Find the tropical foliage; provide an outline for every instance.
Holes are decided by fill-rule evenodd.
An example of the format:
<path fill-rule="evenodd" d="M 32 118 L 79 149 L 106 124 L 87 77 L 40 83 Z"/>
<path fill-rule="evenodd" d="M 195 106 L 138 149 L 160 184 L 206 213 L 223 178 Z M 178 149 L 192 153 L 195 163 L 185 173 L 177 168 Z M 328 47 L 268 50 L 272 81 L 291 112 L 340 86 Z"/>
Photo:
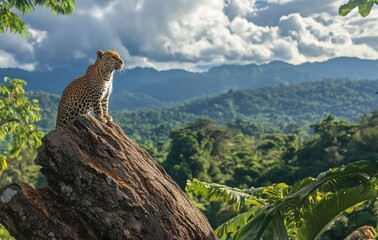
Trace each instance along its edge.
<path fill-rule="evenodd" d="M 44 134 L 36 127 L 35 122 L 41 120 L 40 109 L 37 100 L 30 100 L 26 94 L 23 87 L 26 83 L 24 80 L 5 78 L 5 84 L 0 85 L 0 187 L 15 182 L 22 181 L 30 183 L 35 186 L 40 178 L 39 167 L 33 164 L 36 149 L 41 143 L 40 139 Z M 0 239 L 9 240 L 13 239 L 2 225 L 0 225 Z M 8 169 L 8 162 L 12 164 Z"/>
<path fill-rule="evenodd" d="M 339 9 L 339 13 L 341 16 L 345 16 L 350 13 L 353 9 L 358 8 L 358 11 L 360 15 L 364 17 L 368 16 L 374 4 L 378 4 L 378 1 L 376 0 L 349 0 L 348 3 L 341 5 Z"/>
<path fill-rule="evenodd" d="M 354 207 L 364 202 L 378 197 L 378 164 L 365 161 L 358 161 L 342 167 L 334 168 L 321 174 L 316 178 L 308 177 L 291 186 L 281 183 L 265 187 L 246 189 L 242 190 L 220 185 L 201 182 L 196 179 L 189 181 L 186 187 L 186 191 L 214 200 L 221 200 L 232 203 L 237 211 L 244 211 L 220 226 L 215 230 L 220 239 L 294 239 L 302 240 L 313 239 L 320 239 L 322 234 L 334 220 L 338 216 L 345 211 L 349 211 Z"/>
<path fill-rule="evenodd" d="M 21 36 L 29 34 L 27 24 L 16 14 L 27 14 L 33 12 L 37 6 L 44 8 L 49 8 L 53 14 L 62 14 L 66 15 L 71 13 L 73 11 L 75 0 L 50 0 L 46 1 L 42 0 L 30 0 L 26 1 L 12 0 L 0 0 L 0 34 L 8 30 L 13 33 L 17 33 Z"/>
<path fill-rule="evenodd" d="M 18 156 L 23 149 L 23 148 L 28 147 L 34 151 L 41 143 L 40 139 L 43 135 L 43 132 L 38 129 L 33 123 L 41 119 L 39 106 L 37 100 L 29 100 L 25 93 L 23 87 L 26 83 L 25 81 L 18 79 L 12 79 L 6 78 L 5 81 L 7 85 L 0 85 L 0 163 L 0 184 L 3 171 L 8 165 L 7 158 L 14 158 Z"/>
<path fill-rule="evenodd" d="M 40 113 L 41 109 L 38 105 L 38 100 L 30 100 L 26 94 L 23 87 L 26 83 L 24 80 L 5 78 L 5 84 L 0 85 L 0 187 L 10 183 L 21 181 L 28 182 L 35 186 L 40 178 L 39 169 L 33 162 L 36 148 L 42 143 L 40 139 L 44 133 L 34 124 L 41 119 Z M 0 225 L 0 239 L 13 239 L 2 225 Z M 8 162 L 12 164 L 8 169 Z"/>

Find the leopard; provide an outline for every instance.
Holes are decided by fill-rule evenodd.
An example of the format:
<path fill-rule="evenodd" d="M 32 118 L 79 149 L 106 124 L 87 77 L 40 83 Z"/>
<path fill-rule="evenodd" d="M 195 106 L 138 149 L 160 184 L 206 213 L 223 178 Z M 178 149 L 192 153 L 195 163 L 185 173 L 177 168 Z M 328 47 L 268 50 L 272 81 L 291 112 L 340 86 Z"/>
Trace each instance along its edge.
<path fill-rule="evenodd" d="M 113 118 L 108 114 L 109 102 L 109 97 L 112 91 L 113 79 L 113 75 L 116 70 L 121 71 L 124 67 L 124 62 L 119 53 L 114 50 L 97 50 L 97 58 L 94 64 L 91 64 L 87 69 L 85 74 L 73 80 L 64 90 L 59 104 L 56 123 L 56 127 L 60 126 L 63 127 L 72 122 L 75 117 L 79 115 L 94 113 L 95 117 L 102 123 L 112 122 Z"/>

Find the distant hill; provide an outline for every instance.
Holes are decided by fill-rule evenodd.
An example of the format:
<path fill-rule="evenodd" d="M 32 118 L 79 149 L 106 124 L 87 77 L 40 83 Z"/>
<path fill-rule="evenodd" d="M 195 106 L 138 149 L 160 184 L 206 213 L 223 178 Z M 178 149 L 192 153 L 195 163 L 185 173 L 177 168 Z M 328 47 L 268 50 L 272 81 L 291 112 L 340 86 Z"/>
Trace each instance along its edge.
<path fill-rule="evenodd" d="M 309 82 L 286 86 L 265 87 L 255 89 L 231 90 L 226 93 L 215 96 L 198 99 L 180 105 L 158 109 L 147 109 L 136 111 L 112 111 L 112 115 L 125 131 L 135 139 L 142 142 L 147 139 L 152 139 L 157 142 L 162 137 L 166 138 L 171 130 L 188 123 L 199 117 L 210 117 L 220 124 L 236 123 L 259 128 L 266 132 L 279 131 L 289 132 L 297 128 L 305 127 L 321 119 L 330 114 L 356 122 L 363 114 L 368 113 L 378 108 L 378 96 L 374 94 L 378 88 L 378 80 L 323 80 L 314 82 Z M 45 93 L 30 93 L 30 97 L 39 99 L 43 112 L 44 118 L 40 124 L 43 128 L 48 130 L 54 127 L 54 122 L 59 96 Z"/>
<path fill-rule="evenodd" d="M 359 80 L 364 79 L 378 79 L 378 61 L 356 59 L 358 58 L 337 58 L 325 62 L 317 63 L 307 63 L 300 65 L 293 65 L 278 61 L 262 65 L 251 64 L 247 65 L 224 65 L 212 68 L 206 72 L 198 73 L 179 70 L 158 71 L 150 68 L 137 68 L 116 73 L 112 98 L 114 110 L 119 110 L 123 109 L 132 110 L 140 108 L 157 108 L 164 107 L 190 100 L 211 96 L 226 92 L 232 89 L 251 89 L 269 86 L 286 85 L 315 81 L 327 78 L 338 78 Z M 60 94 L 68 83 L 85 72 L 87 66 L 78 66 L 74 68 L 62 68 L 47 72 L 30 72 L 18 69 L 0 69 L 0 77 L 8 76 L 21 78 L 27 80 L 28 84 L 25 88 L 30 91 L 42 91 L 56 94 Z"/>
<path fill-rule="evenodd" d="M 287 86 L 268 87 L 244 90 L 230 90 L 229 92 L 212 97 L 203 98 L 178 106 L 156 110 L 146 110 L 131 112 L 114 112 L 113 115 L 127 133 L 142 142 L 148 139 L 153 139 L 156 143 L 161 137 L 166 138 L 171 130 L 188 123 L 199 117 L 209 117 L 213 119 L 219 124 L 230 124 L 239 128 L 257 128 L 261 131 L 270 132 L 276 131 L 289 133 L 296 129 L 307 127 L 330 114 L 340 118 L 346 118 L 353 122 L 359 120 L 362 116 L 378 108 L 378 96 L 374 94 L 378 88 L 378 81 L 374 80 L 321 80 L 323 81 L 310 82 Z"/>
<path fill-rule="evenodd" d="M 214 119 L 218 122 L 223 124 L 240 118 L 245 119 L 265 119 L 269 123 L 277 126 L 281 125 L 294 124 L 301 126 L 306 123 L 312 123 L 329 114 L 342 118 L 346 118 L 352 121 L 356 121 L 364 114 L 378 108 L 378 96 L 374 95 L 378 87 L 378 80 L 329 80 L 302 83 L 295 85 L 286 86 L 266 87 L 257 89 L 237 90 L 230 90 L 229 92 L 212 97 L 196 100 L 175 108 L 181 112 L 187 112 L 196 115 L 203 115 Z"/>
<path fill-rule="evenodd" d="M 273 132 L 277 131 L 289 133 L 298 128 L 304 128 L 318 121 L 331 114 L 339 118 L 346 118 L 353 122 L 358 121 L 362 116 L 378 108 L 378 96 L 374 94 L 378 88 L 378 80 L 362 80 L 358 81 L 346 80 L 321 80 L 323 81 L 309 82 L 287 86 L 263 87 L 265 88 L 238 90 L 231 90 L 226 93 L 196 100 L 178 106 L 160 109 L 143 110 L 131 112 L 113 112 L 112 115 L 125 131 L 137 140 L 141 142 L 149 139 L 156 143 L 162 138 L 167 138 L 171 130 L 184 125 L 199 117 L 209 117 L 213 119 L 219 124 L 243 125 L 247 128 L 257 128 L 264 132 Z"/>
<path fill-rule="evenodd" d="M 378 64 L 378 60 L 364 60 L 353 58 L 349 58 L 343 57 L 341 58 L 336 58 L 325 62 L 311 63 L 306 63 L 298 66 L 301 70 L 309 74 L 313 75 L 317 75 L 321 78 L 333 78 L 356 79 L 378 79 L 378 70 L 377 68 Z"/>

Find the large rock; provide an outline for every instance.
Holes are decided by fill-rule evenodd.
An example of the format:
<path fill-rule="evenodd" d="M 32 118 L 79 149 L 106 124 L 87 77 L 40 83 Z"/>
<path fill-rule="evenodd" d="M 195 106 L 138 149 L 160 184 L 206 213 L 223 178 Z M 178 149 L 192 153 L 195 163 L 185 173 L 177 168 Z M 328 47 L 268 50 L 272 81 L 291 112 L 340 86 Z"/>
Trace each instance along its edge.
<path fill-rule="evenodd" d="M 196 239 L 216 239 L 214 234 L 205 216 L 190 201 L 182 190 L 150 156 L 147 152 L 127 137 L 120 127 L 112 123 L 106 125 L 101 123 L 91 116 L 80 116 L 64 128 L 59 127 L 48 134 L 43 139 L 43 145 L 39 148 L 36 163 L 42 166 L 41 170 L 48 180 L 48 186 L 42 189 L 34 190 L 24 184 L 17 184 L 6 187 L 0 190 L 0 222 L 18 239 L 127 239 L 160 240 L 181 239 L 185 240 Z"/>

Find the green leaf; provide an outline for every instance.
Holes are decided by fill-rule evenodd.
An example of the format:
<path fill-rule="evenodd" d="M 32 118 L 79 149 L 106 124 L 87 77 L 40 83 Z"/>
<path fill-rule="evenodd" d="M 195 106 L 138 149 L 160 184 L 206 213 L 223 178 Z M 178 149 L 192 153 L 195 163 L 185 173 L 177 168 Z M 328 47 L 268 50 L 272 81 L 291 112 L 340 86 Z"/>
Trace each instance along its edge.
<path fill-rule="evenodd" d="M 373 7 L 374 3 L 378 4 L 378 1 L 376 0 L 349 0 L 349 2 L 340 6 L 339 11 L 339 15 L 344 16 L 345 16 L 351 12 L 354 8 L 358 7 L 358 10 L 361 16 L 364 17 L 368 16 L 370 12 L 372 7 Z"/>
<path fill-rule="evenodd" d="M 359 0 L 351 0 L 346 4 L 344 4 L 340 6 L 339 11 L 339 15 L 344 16 L 346 16 L 348 14 L 361 3 L 360 2 Z"/>
<path fill-rule="evenodd" d="M 23 148 L 27 147 L 32 150 L 37 148 L 41 143 L 40 139 L 43 135 L 43 132 L 39 130 L 33 123 L 40 120 L 41 118 L 40 112 L 41 110 L 36 102 L 30 101 L 27 96 L 23 87 L 27 83 L 23 80 L 19 79 L 11 79 L 7 77 L 3 79 L 7 84 L 0 86 L 0 141 L 6 140 L 9 145 L 9 149 L 0 153 L 0 155 L 11 157 L 17 157 Z M 1 168 L 7 167 L 3 163 Z"/>
<path fill-rule="evenodd" d="M 234 239 L 288 239 L 288 232 L 285 227 L 283 216 L 287 217 L 301 209 L 301 214 L 303 217 L 297 220 L 302 230 L 301 235 L 303 240 L 312 239 L 322 233 L 328 224 L 330 224 L 335 217 L 350 207 L 361 202 L 371 198 L 377 194 L 375 189 L 370 189 L 362 191 L 362 188 L 371 181 L 371 178 L 378 175 L 378 164 L 366 161 L 358 161 L 342 167 L 332 169 L 326 172 L 321 174 L 316 178 L 306 178 L 295 185 L 292 189 L 288 197 L 278 198 L 272 204 L 260 209 L 258 213 L 253 217 L 238 231 L 234 235 Z M 317 200 L 318 192 L 323 189 L 328 191 L 322 194 L 325 200 L 321 201 Z M 278 196 L 278 192 L 267 186 L 266 190 L 274 196 Z M 315 215 L 318 213 L 324 213 L 322 221 L 318 220 L 323 215 Z M 343 197 L 348 199 L 344 202 L 340 201 Z M 331 206 L 335 204 L 335 209 Z M 310 237 L 304 235 L 308 233 Z M 310 218 L 314 216 L 314 220 Z M 287 224 L 291 224 L 290 220 Z M 313 227 L 309 222 L 313 223 Z"/>
<path fill-rule="evenodd" d="M 335 188 L 344 188 L 350 186 L 354 186 L 362 182 L 367 182 L 370 178 L 378 175 L 378 163 L 375 163 L 367 161 L 358 161 L 348 165 L 337 168 L 332 169 L 326 172 L 319 175 L 316 179 L 310 180 L 310 178 L 307 178 L 297 184 L 293 188 L 290 196 L 281 204 L 300 204 L 310 196 L 314 192 L 321 187 L 325 188 L 329 188 L 331 185 Z"/>
<path fill-rule="evenodd" d="M 374 4 L 374 0 L 369 0 L 365 1 L 365 3 L 358 5 L 358 10 L 361 16 L 365 17 L 368 16 Z"/>
<path fill-rule="evenodd" d="M 4 155 L 0 155 L 0 172 L 4 170 L 8 167 L 6 159 L 7 159 Z"/>
<path fill-rule="evenodd" d="M 36 6 L 40 6 L 44 8 L 50 8 L 52 13 L 54 13 L 66 15 L 71 14 L 74 9 L 75 0 L 35 0 L 31 1 L 27 1 L 0 1 L 0 33 L 5 33 L 3 32 L 9 31 L 13 33 L 18 33 L 21 37 L 25 35 L 29 35 L 28 29 L 26 23 L 16 14 L 12 11 L 17 10 L 17 13 L 26 14 L 30 13 L 34 11 Z"/>
<path fill-rule="evenodd" d="M 257 209 L 258 208 L 254 207 L 250 211 L 242 213 L 222 224 L 215 230 L 216 235 L 221 239 L 219 240 L 227 239 L 229 235 L 233 234 L 235 232 L 241 227 L 245 225 L 250 217 L 254 214 Z"/>
<path fill-rule="evenodd" d="M 251 190 L 247 189 L 243 189 L 245 190 L 230 187 L 223 185 L 218 184 L 201 182 L 197 179 L 193 179 L 192 181 L 188 180 L 185 190 L 188 192 L 192 192 L 198 196 L 202 196 L 207 198 L 210 200 L 222 200 L 226 202 L 230 202 L 233 203 L 235 211 L 239 211 L 246 203 L 247 200 L 249 205 L 251 204 L 261 206 L 266 202 L 262 199 L 260 199 L 250 194 L 250 192 L 256 192 L 255 188 Z"/>
<path fill-rule="evenodd" d="M 325 195 L 325 197 L 315 204 L 308 205 L 310 208 L 303 210 L 303 222 L 301 226 L 298 230 L 298 240 L 319 239 L 322 233 L 326 230 L 328 225 L 338 216 L 344 211 L 364 201 L 374 199 L 378 197 L 378 186 L 377 179 L 373 178 L 367 185 L 363 184 L 359 186 L 340 190 L 338 192 Z"/>
<path fill-rule="evenodd" d="M 287 184 L 283 183 L 279 183 L 277 184 L 273 184 L 275 185 L 265 187 L 262 192 L 267 198 L 272 199 L 278 200 L 279 199 L 283 199 L 287 194 L 288 189 L 290 188 Z"/>
<path fill-rule="evenodd" d="M 252 240 L 250 239 L 259 240 L 289 240 L 288 236 L 287 231 L 285 227 L 283 218 L 280 212 L 277 208 L 273 206 L 269 206 L 269 207 L 261 209 L 258 214 L 254 217 L 244 226 L 233 235 L 233 240 Z"/>

